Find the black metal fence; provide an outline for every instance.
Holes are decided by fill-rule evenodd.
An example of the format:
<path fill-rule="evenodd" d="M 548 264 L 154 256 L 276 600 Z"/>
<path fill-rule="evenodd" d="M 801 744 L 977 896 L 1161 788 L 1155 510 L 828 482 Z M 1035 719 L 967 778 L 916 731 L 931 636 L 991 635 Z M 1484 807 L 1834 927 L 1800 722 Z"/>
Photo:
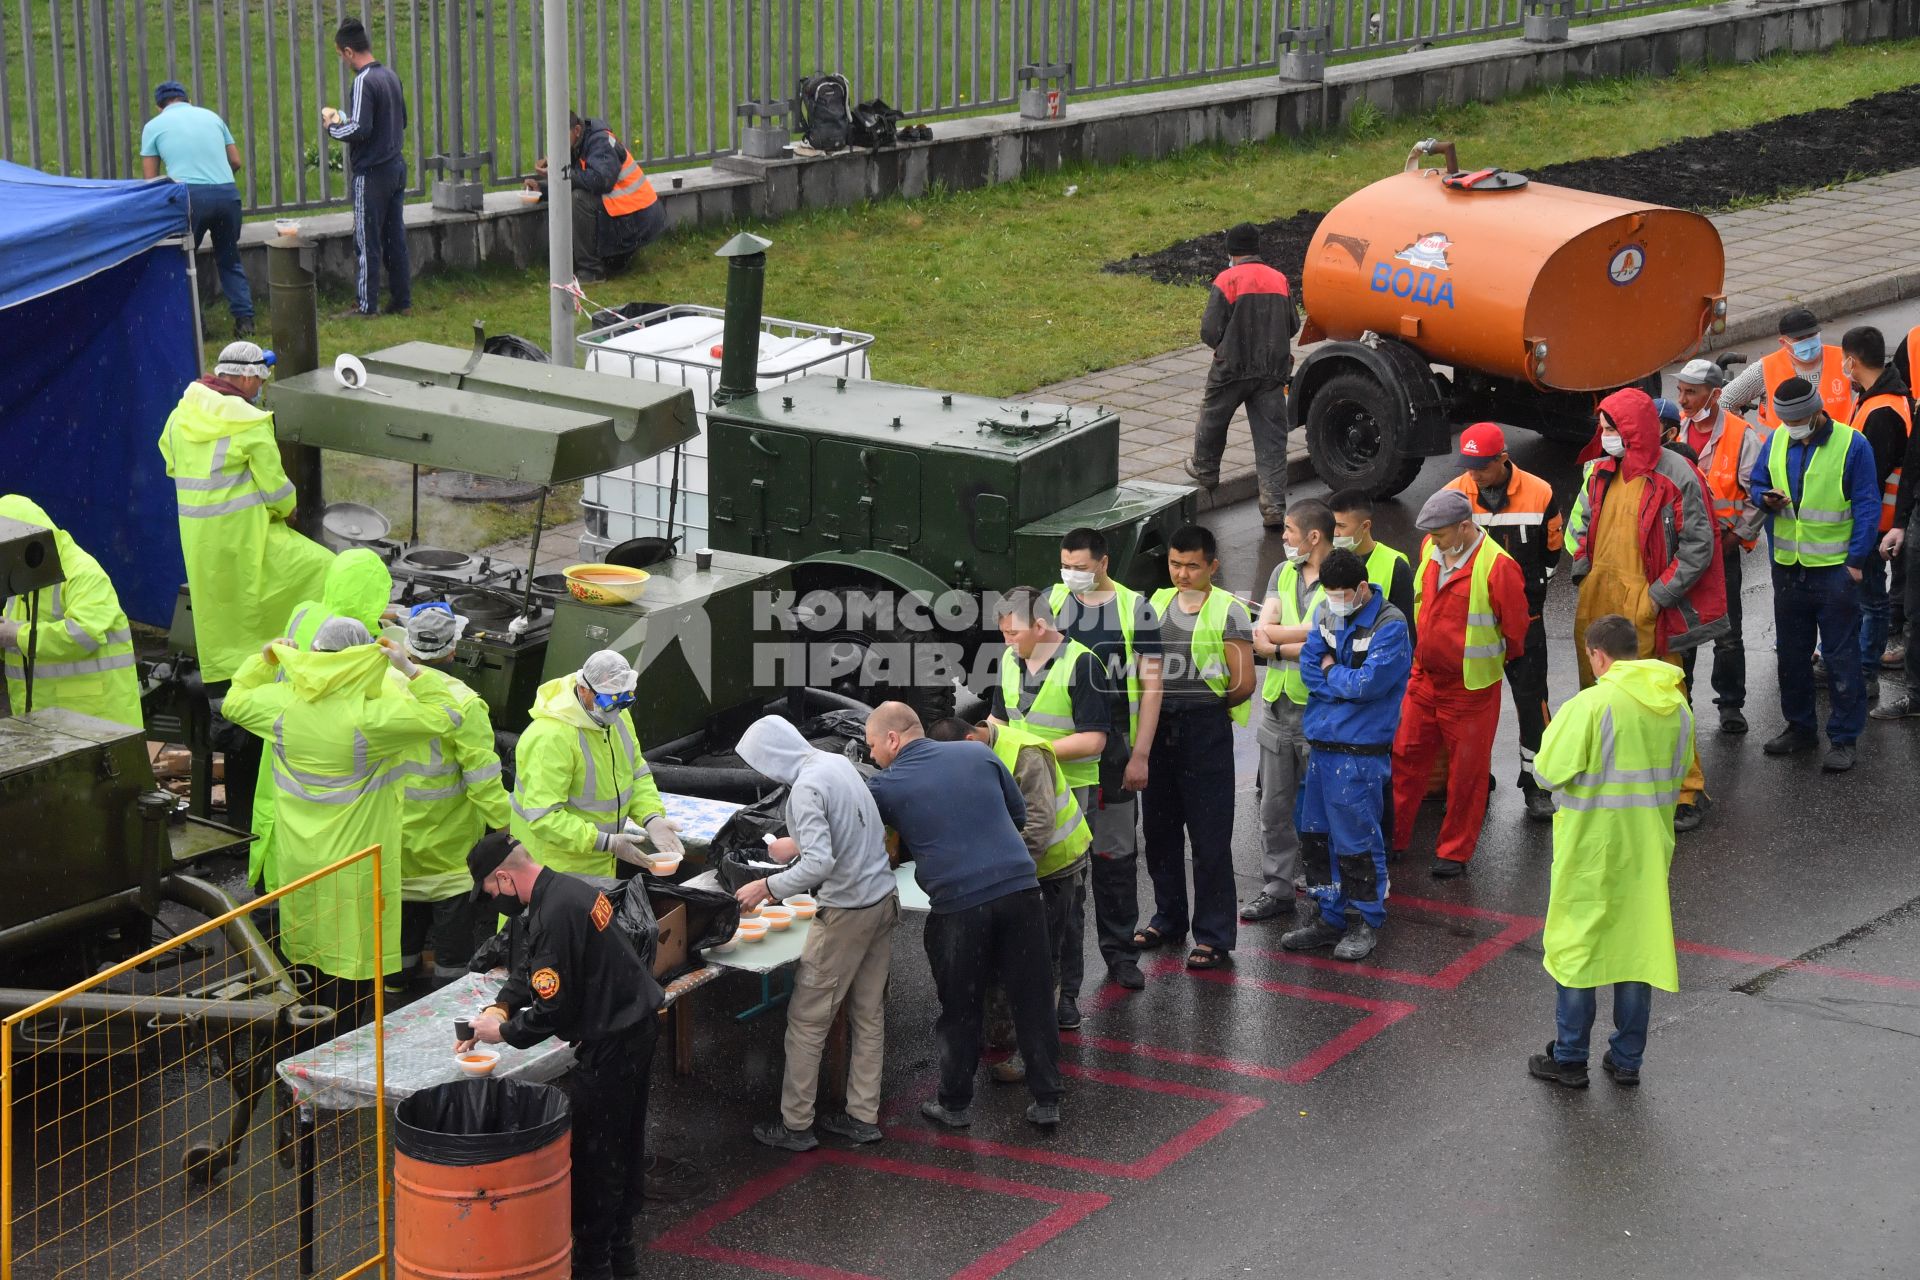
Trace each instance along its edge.
<path fill-rule="evenodd" d="M 1361 56 L 1517 31 L 1527 11 L 1560 9 L 1579 21 L 1703 0 L 571 0 L 573 76 L 578 103 L 622 132 L 644 165 L 691 164 L 737 148 L 745 104 L 785 102 L 802 76 L 827 69 L 847 75 L 857 101 L 879 95 L 912 117 L 950 116 L 1011 108 L 1028 78 L 1049 69 L 1069 97 L 1274 73 L 1281 44 L 1303 30 L 1321 32 L 1330 57 Z M 411 176 L 420 192 L 437 172 L 468 171 L 490 184 L 515 183 L 543 151 L 541 0 L 0 0 L 0 157 L 54 173 L 108 177 L 140 176 L 140 130 L 153 111 L 152 86 L 171 77 L 229 122 L 245 162 L 239 178 L 244 207 L 255 213 L 327 206 L 346 199 L 342 153 L 320 126 L 319 108 L 342 103 L 350 77 L 333 49 L 333 31 L 348 12 L 367 22 L 377 55 L 399 74 L 408 95 Z"/>

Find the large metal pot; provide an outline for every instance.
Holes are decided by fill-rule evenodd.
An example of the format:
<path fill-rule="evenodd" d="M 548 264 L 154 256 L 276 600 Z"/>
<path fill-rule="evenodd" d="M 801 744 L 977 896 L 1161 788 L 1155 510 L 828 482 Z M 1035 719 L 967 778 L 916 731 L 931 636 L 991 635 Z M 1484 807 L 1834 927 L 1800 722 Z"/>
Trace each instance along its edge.
<path fill-rule="evenodd" d="M 366 505 L 348 502 L 335 502 L 323 508 L 321 523 L 325 541 L 336 550 L 356 548 L 375 548 L 391 532 L 391 522 L 379 511 Z"/>

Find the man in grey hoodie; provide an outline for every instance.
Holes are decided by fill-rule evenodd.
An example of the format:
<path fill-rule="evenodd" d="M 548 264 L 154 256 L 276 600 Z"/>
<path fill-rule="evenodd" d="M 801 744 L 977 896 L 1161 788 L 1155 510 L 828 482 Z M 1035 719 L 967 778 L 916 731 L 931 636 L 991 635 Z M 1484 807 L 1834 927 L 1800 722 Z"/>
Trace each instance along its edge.
<path fill-rule="evenodd" d="M 743 886 L 735 894 L 743 909 L 806 892 L 815 895 L 819 908 L 804 945 L 789 1005 L 780 1119 L 754 1126 L 753 1137 L 766 1145 L 794 1151 L 808 1151 L 819 1145 L 812 1131 L 823 1047 L 841 1003 L 846 1005 L 850 1047 L 846 1113 L 820 1117 L 820 1127 L 860 1144 L 879 1141 L 878 1125 L 884 1034 L 884 1007 L 892 933 L 899 916 L 896 882 L 885 848 L 883 822 L 863 777 L 847 757 L 813 748 L 789 721 L 768 715 L 750 726 L 736 749 L 746 764 L 789 788 L 784 811 L 789 835 L 770 846 L 773 859 L 792 866 Z"/>

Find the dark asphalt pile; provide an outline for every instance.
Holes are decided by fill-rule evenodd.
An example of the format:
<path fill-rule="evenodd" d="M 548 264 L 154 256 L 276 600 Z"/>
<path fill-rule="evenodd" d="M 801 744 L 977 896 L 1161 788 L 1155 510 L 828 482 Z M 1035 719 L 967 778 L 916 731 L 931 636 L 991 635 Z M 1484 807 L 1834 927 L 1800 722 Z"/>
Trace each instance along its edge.
<path fill-rule="evenodd" d="M 1909 86 L 1847 104 L 1779 118 L 1752 127 L 1686 139 L 1625 156 L 1584 159 L 1527 171 L 1534 180 L 1707 213 L 1742 203 L 1920 166 L 1920 86 Z M 1105 265 L 1106 272 L 1145 275 L 1164 285 L 1207 284 L 1226 262 L 1225 229 Z M 1261 225 L 1261 255 L 1298 286 L 1307 248 L 1324 212 L 1304 209 Z"/>

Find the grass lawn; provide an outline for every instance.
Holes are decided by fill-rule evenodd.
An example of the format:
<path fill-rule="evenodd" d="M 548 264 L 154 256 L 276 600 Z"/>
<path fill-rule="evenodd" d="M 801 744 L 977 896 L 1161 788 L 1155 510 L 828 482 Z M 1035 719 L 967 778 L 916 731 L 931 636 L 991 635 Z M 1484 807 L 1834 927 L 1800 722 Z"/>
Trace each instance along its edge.
<path fill-rule="evenodd" d="M 772 238 L 766 300 L 769 314 L 874 332 L 876 372 L 889 380 L 1003 396 L 1194 343 L 1203 291 L 1102 272 L 1102 264 L 1240 221 L 1269 219 L 1302 208 L 1326 209 L 1352 190 L 1399 168 L 1409 141 L 1430 134 L 1457 140 L 1463 164 L 1525 168 L 1565 160 L 1625 153 L 1845 101 L 1920 81 L 1920 42 L 1910 41 L 1682 73 L 1666 80 L 1627 79 L 1545 90 L 1493 106 L 1470 105 L 1422 119 L 1387 121 L 1370 116 L 1354 134 L 1189 151 L 1163 161 L 1077 168 L 1000 187 L 810 213 L 751 228 Z M 323 356 L 416 338 L 467 346 L 471 319 L 547 344 L 545 273 L 486 271 L 420 280 L 410 317 L 321 322 Z M 724 267 L 710 255 L 735 229 L 711 227 L 682 232 L 654 245 L 630 273 L 593 291 L 602 304 L 642 299 L 723 304 Z"/>

